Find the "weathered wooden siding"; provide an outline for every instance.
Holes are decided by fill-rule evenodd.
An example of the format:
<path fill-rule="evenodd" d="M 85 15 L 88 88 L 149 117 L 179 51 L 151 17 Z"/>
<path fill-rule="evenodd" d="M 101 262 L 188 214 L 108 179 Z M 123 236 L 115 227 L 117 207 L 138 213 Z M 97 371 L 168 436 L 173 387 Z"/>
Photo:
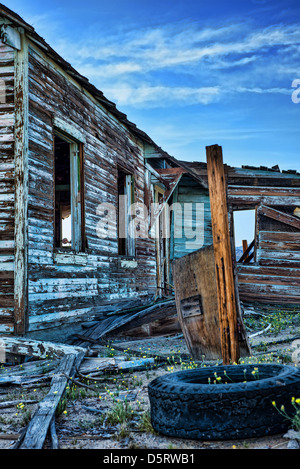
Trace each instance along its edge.
<path fill-rule="evenodd" d="M 238 264 L 237 269 L 240 300 L 270 303 L 283 303 L 300 304 L 300 230 L 296 227 L 268 217 L 259 212 L 261 207 L 266 206 L 291 216 L 295 208 L 300 206 L 300 174 L 293 171 L 280 172 L 279 168 L 236 168 L 225 166 L 228 185 L 228 205 L 230 210 L 237 210 L 258 209 L 256 232 L 256 262 L 249 264 Z M 206 163 L 189 163 L 189 167 L 206 181 L 207 177 Z M 194 192 L 191 188 L 189 192 Z"/>
<path fill-rule="evenodd" d="M 117 206 L 117 163 L 134 173 L 135 187 L 135 201 L 143 203 L 144 199 L 144 166 L 143 145 L 113 116 L 98 104 L 58 67 L 37 51 L 34 47 L 29 47 L 29 202 L 28 210 L 29 262 L 29 331 L 74 320 L 83 314 L 91 311 L 93 307 L 110 302 L 142 297 L 155 292 L 155 246 L 153 240 L 136 240 L 136 262 L 128 263 L 125 267 L 118 253 L 117 239 L 101 239 L 97 236 L 96 227 L 100 219 L 97 213 L 97 205 L 107 201 Z M 55 261 L 53 242 L 54 224 L 54 193 L 53 116 L 61 119 L 81 132 L 85 136 L 84 150 L 85 232 L 87 245 L 86 252 L 81 256 L 70 256 L 69 260 Z"/>
<path fill-rule="evenodd" d="M 295 208 L 300 205 L 300 175 L 282 174 L 275 172 L 262 172 L 261 176 L 256 173 L 256 179 L 248 179 L 249 186 L 241 185 L 235 186 L 231 184 L 228 189 L 230 206 L 239 208 L 256 207 L 257 211 L 256 234 L 256 263 L 249 265 L 238 264 L 237 269 L 238 274 L 240 298 L 246 301 L 257 301 L 267 303 L 283 303 L 300 304 L 300 230 L 297 225 L 288 224 L 265 215 L 264 212 L 276 210 L 276 213 L 292 216 Z M 230 182 L 237 180 L 237 174 L 232 171 L 233 177 Z M 262 177 L 265 183 L 270 187 L 264 187 L 262 183 Z M 250 175 L 255 173 L 249 170 Z"/>
<path fill-rule="evenodd" d="M 0 88 L 1 86 L 0 113 L 0 332 L 12 332 L 14 323 L 13 311 L 14 309 L 14 50 L 10 47 L 0 42 Z"/>
<path fill-rule="evenodd" d="M 241 265 L 238 268 L 238 274 L 240 298 L 242 300 L 252 302 L 272 303 L 279 304 L 283 303 L 300 304 L 300 269 L 281 267 L 280 264 L 275 266 L 263 266 L 258 264 L 249 266 Z"/>
<path fill-rule="evenodd" d="M 212 233 L 210 207 L 210 202 L 208 190 L 203 188 L 196 182 L 187 176 L 183 176 L 177 188 L 173 200 L 173 204 L 178 203 L 182 209 L 175 210 L 171 230 L 171 259 L 179 258 L 205 246 L 212 244 Z"/>

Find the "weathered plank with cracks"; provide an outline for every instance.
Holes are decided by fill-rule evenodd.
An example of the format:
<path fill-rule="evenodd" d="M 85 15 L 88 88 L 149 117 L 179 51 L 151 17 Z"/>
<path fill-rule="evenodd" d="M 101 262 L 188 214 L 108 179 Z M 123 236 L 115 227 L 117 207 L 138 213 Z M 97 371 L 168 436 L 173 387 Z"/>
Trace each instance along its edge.
<path fill-rule="evenodd" d="M 227 186 L 223 162 L 222 149 L 219 145 L 214 145 L 206 148 L 207 158 L 207 168 L 211 209 L 212 230 L 215 261 L 220 326 L 221 344 L 223 364 L 228 364 L 231 362 L 238 362 L 240 355 L 238 335 L 236 292 L 234 280 L 228 218 L 227 195 Z"/>
<path fill-rule="evenodd" d="M 76 354 L 85 350 L 79 347 L 75 347 L 68 345 L 61 344 L 44 341 L 41 341 L 24 338 L 8 337 L 1 337 L 0 341 L 0 345 L 6 353 L 29 356 L 41 358 L 58 358 L 63 356 L 66 354 Z"/>
<path fill-rule="evenodd" d="M 51 423 L 55 414 L 57 406 L 65 391 L 68 380 L 67 376 L 71 376 L 75 373 L 75 369 L 79 366 L 84 357 L 84 352 L 77 354 L 66 354 L 61 360 L 56 372 L 53 376 L 50 390 L 46 397 L 40 402 L 38 408 L 28 426 L 22 442 L 20 443 L 19 448 L 22 449 L 42 449 Z"/>
<path fill-rule="evenodd" d="M 44 360 L 37 362 L 31 362 L 26 364 L 9 367 L 3 369 L 0 374 L 0 386 L 15 385 L 24 385 L 42 381 L 49 380 L 52 373 L 54 369 L 58 366 L 59 360 Z"/>

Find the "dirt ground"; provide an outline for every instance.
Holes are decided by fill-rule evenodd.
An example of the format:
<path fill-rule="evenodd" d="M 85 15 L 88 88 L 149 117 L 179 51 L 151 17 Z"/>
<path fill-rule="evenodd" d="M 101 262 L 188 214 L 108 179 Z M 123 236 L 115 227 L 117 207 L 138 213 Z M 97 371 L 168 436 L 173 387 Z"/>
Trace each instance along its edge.
<path fill-rule="evenodd" d="M 56 419 L 56 429 L 60 449 L 78 449 L 131 450 L 141 449 L 152 450 L 176 450 L 181 451 L 207 449 L 286 449 L 291 447 L 291 440 L 282 434 L 273 436 L 244 440 L 212 441 L 202 441 L 171 438 L 155 433 L 151 426 L 149 415 L 149 402 L 147 388 L 149 382 L 159 375 L 202 365 L 193 361 L 189 354 L 183 336 L 177 336 L 125 341 L 117 338 L 108 344 L 100 346 L 92 346 L 91 350 L 99 356 L 112 356 L 165 357 L 165 363 L 155 361 L 156 365 L 148 369 L 136 370 L 128 372 L 108 373 L 86 380 L 76 376 L 77 381 L 67 388 L 65 396 L 57 410 Z M 0 449 L 12 449 L 22 430 L 29 421 L 40 401 L 48 392 L 49 384 L 37 383 L 32 386 L 19 388 L 19 386 L 0 387 Z M 278 328 L 278 318 L 265 334 L 254 337 L 250 341 L 252 348 L 252 355 L 242 360 L 246 363 L 281 363 L 292 365 L 293 344 L 300 335 L 298 315 L 293 315 Z M 266 325 L 252 321 L 248 325 L 253 332 Z M 9 401 L 15 403 L 7 407 L 1 408 L 1 403 Z M 50 438 L 47 438 L 44 448 L 51 449 Z M 209 365 L 217 365 L 216 362 L 203 362 Z"/>

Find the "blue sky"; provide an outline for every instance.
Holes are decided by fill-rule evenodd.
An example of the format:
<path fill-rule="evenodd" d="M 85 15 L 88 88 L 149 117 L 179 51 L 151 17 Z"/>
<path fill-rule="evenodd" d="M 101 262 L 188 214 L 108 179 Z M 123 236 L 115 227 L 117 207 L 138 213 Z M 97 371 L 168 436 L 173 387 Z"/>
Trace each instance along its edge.
<path fill-rule="evenodd" d="M 292 81 L 300 78 L 300 11 L 299 0 L 241 0 L 237 1 L 151 0 L 56 1 L 42 2 L 35 0 L 12 0 L 4 3 L 36 28 L 37 32 L 59 53 L 101 90 L 140 128 L 168 153 L 182 160 L 206 161 L 205 146 L 215 144 L 222 145 L 224 161 L 232 165 L 273 166 L 277 164 L 283 169 L 300 169 L 300 104 L 292 102 Z"/>

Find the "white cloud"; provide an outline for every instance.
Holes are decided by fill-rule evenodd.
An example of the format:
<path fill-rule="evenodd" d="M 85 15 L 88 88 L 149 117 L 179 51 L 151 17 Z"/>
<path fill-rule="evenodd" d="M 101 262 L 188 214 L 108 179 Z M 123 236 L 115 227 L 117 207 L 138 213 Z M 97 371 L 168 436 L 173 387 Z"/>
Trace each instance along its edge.
<path fill-rule="evenodd" d="M 220 99 L 221 95 L 221 91 L 219 87 L 203 87 L 199 88 L 183 87 L 153 86 L 145 84 L 135 87 L 128 84 L 119 83 L 121 84 L 110 87 L 105 87 L 104 92 L 119 105 L 124 105 L 150 107 L 163 107 L 170 104 L 193 104 L 200 103 L 205 105 Z"/>
<path fill-rule="evenodd" d="M 73 52 L 77 61 L 84 61 L 88 59 L 104 62 L 108 62 L 126 58 L 125 62 L 135 63 L 138 67 L 142 67 L 144 71 L 148 71 L 199 63 L 205 58 L 227 58 L 231 55 L 238 56 L 232 61 L 239 65 L 245 65 L 255 58 L 244 57 L 245 54 L 265 54 L 271 47 L 283 48 L 290 47 L 300 44 L 300 29 L 298 25 L 286 26 L 279 25 L 252 32 L 247 31 L 240 25 L 228 27 L 202 30 L 195 27 L 176 31 L 176 24 L 150 30 L 142 30 L 132 31 L 121 37 L 117 35 L 104 38 L 93 38 L 90 42 L 88 38 L 84 38 L 84 45 L 74 48 Z M 235 37 L 233 40 L 233 32 Z"/>
<path fill-rule="evenodd" d="M 280 94 L 291 95 L 291 89 L 285 88 L 276 87 L 272 88 L 267 88 L 255 87 L 251 88 L 243 87 L 236 87 L 235 91 L 240 93 L 244 93 L 267 94 Z"/>
<path fill-rule="evenodd" d="M 298 24 L 285 25 L 279 24 L 265 28 L 255 27 L 246 21 L 207 28 L 203 28 L 200 23 L 187 23 L 181 22 L 149 28 L 129 29 L 121 33 L 103 34 L 96 24 L 92 27 L 83 29 L 81 36 L 75 40 L 64 31 L 63 36 L 59 35 L 60 26 L 52 12 L 50 16 L 44 15 L 32 17 L 30 22 L 34 24 L 41 35 L 46 30 L 47 39 L 53 47 L 81 73 L 106 94 L 111 99 L 119 104 L 141 107 L 167 106 L 171 103 L 184 104 L 209 104 L 220 100 L 222 87 L 222 96 L 235 93 L 276 94 L 289 94 L 290 79 L 296 77 L 299 61 L 300 29 Z"/>
<path fill-rule="evenodd" d="M 136 73 L 141 71 L 141 66 L 135 63 L 129 62 L 120 62 L 118 63 L 106 64 L 102 66 L 96 66 L 92 64 L 88 64 L 78 65 L 77 70 L 81 74 L 90 78 L 90 79 L 101 78 L 117 77 L 121 75 Z"/>

